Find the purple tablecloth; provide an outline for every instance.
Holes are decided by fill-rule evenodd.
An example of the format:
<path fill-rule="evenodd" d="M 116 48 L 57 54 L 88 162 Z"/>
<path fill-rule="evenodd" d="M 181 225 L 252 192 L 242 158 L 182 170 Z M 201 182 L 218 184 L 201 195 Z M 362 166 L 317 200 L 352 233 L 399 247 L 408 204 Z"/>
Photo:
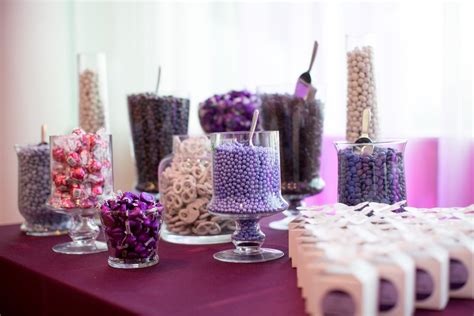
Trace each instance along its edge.
<path fill-rule="evenodd" d="M 55 254 L 51 249 L 53 245 L 68 240 L 68 236 L 36 238 L 20 234 L 19 225 L 0 226 L 0 312 L 1 316 L 14 315 L 82 315 L 86 314 L 117 315 L 227 315 L 304 315 L 304 305 L 300 291 L 296 286 L 296 273 L 287 257 L 271 262 L 255 264 L 233 264 L 218 262 L 211 257 L 218 250 L 229 248 L 230 244 L 207 246 L 184 246 L 160 242 L 160 264 L 150 268 L 134 270 L 119 270 L 108 267 L 106 253 L 79 256 Z M 415 315 L 474 315 L 474 300 L 451 300 L 446 310 L 439 312 L 418 310 Z M 267 239 L 264 245 L 287 251 L 287 232 L 270 230 L 263 224 Z"/>

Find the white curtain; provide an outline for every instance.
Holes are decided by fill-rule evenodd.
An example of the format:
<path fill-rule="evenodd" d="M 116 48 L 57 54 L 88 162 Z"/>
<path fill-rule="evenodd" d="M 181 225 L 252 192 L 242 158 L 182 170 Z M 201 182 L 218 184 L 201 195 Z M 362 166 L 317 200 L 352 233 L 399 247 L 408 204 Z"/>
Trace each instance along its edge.
<path fill-rule="evenodd" d="M 130 136 L 126 106 L 126 95 L 133 92 L 151 91 L 155 85 L 157 65 L 163 67 L 162 90 L 184 92 L 190 95 L 192 102 L 190 133 L 200 133 L 196 110 L 198 102 L 215 93 L 244 88 L 255 90 L 258 85 L 278 84 L 294 82 L 307 66 L 313 40 L 320 41 L 320 48 L 312 76 L 326 101 L 325 134 L 343 136 L 345 127 L 345 96 L 346 86 L 345 35 L 370 33 L 375 36 L 376 74 L 383 135 L 389 137 L 440 137 L 440 174 L 452 187 L 459 179 L 448 169 L 455 164 L 461 166 L 455 171 L 459 174 L 472 163 L 468 152 L 474 136 L 472 102 L 473 6 L 470 2 L 351 3 L 331 2 L 201 2 L 197 3 L 165 2 L 31 2 L 2 2 L 2 49 L 3 53 L 2 80 L 6 89 L 2 104 L 2 150 L 2 190 L 11 196 L 16 196 L 16 158 L 12 148 L 14 143 L 31 143 L 37 141 L 38 128 L 42 122 L 48 123 L 52 133 L 63 133 L 77 125 L 77 78 L 74 54 L 85 51 L 104 51 L 107 56 L 109 98 L 111 110 L 111 125 L 114 141 L 115 184 L 118 189 L 131 189 L 134 181 L 134 169 L 130 154 Z M 13 202 L 10 215 L 0 214 L 0 221 L 18 220 Z"/>

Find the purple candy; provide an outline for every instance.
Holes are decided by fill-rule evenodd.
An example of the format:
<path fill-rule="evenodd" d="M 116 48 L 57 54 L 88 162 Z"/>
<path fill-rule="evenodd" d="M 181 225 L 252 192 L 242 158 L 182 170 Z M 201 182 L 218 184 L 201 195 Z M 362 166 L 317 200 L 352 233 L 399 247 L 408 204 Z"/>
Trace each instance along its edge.
<path fill-rule="evenodd" d="M 257 96 L 248 91 L 244 90 L 242 91 L 231 91 L 225 94 L 212 96 L 199 105 L 199 117 L 202 128 L 206 133 L 232 131 L 245 131 L 250 128 L 252 117 L 254 110 L 258 108 L 259 104 Z"/>
<path fill-rule="evenodd" d="M 269 213 L 278 212 L 284 210 L 287 206 L 286 202 L 282 199 L 280 191 L 280 178 L 279 157 L 278 152 L 272 148 L 262 147 L 257 146 L 253 147 L 235 142 L 231 143 L 224 143 L 216 147 L 213 156 L 213 179 L 214 195 L 208 207 L 211 212 L 218 213 L 232 213 L 236 214 L 249 213 Z"/>
<path fill-rule="evenodd" d="M 139 196 L 130 192 L 126 192 L 111 199 L 104 201 L 100 208 L 101 212 L 101 218 L 104 225 L 104 229 L 107 237 L 111 256 L 124 260 L 125 263 L 135 260 L 148 258 L 155 253 L 156 243 L 159 237 L 159 232 L 163 208 L 161 204 L 155 201 L 153 196 L 142 192 Z"/>
<path fill-rule="evenodd" d="M 387 148 L 375 146 L 372 154 L 362 153 L 352 148 L 346 148 L 338 152 L 338 202 L 350 205 L 356 205 L 362 202 L 367 201 L 392 204 L 406 199 L 406 191 L 403 153 L 399 152 L 392 148 Z"/>

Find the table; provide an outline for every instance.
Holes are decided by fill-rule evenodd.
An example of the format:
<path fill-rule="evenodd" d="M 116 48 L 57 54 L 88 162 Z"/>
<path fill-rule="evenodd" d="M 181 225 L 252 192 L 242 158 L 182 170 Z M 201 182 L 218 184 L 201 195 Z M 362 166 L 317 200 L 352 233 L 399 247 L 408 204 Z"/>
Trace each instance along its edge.
<path fill-rule="evenodd" d="M 159 246 L 160 264 L 150 268 L 134 270 L 119 270 L 108 267 L 106 253 L 78 256 L 53 253 L 51 246 L 68 240 L 68 236 L 50 237 L 31 237 L 20 234 L 19 225 L 0 226 L 0 316 L 15 315 L 110 315 L 192 315 L 248 315 L 295 316 L 304 314 L 304 304 L 300 291 L 296 286 L 296 273 L 287 257 L 271 262 L 254 264 L 234 264 L 218 262 L 211 257 L 216 251 L 229 248 L 231 244 L 203 246 L 174 245 L 161 241 Z M 418 310 L 415 315 L 474 315 L 474 300 L 451 300 L 446 310 L 439 312 Z M 267 218 L 262 226 L 267 236 L 266 246 L 280 249 L 287 253 L 287 232 L 271 230 L 266 226 L 271 218 Z"/>

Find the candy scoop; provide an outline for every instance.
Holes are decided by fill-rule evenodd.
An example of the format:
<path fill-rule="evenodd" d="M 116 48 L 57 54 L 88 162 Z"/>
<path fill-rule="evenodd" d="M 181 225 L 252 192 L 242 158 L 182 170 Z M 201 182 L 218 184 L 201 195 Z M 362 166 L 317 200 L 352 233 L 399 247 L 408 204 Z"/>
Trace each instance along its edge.
<path fill-rule="evenodd" d="M 355 142 L 355 144 L 369 144 L 373 143 L 368 134 L 370 119 L 371 121 L 371 112 L 369 108 L 365 108 L 363 112 L 362 127 L 361 133 L 359 137 Z M 367 146 L 362 146 L 361 151 L 361 152 L 365 153 L 370 154 L 373 152 L 373 148 L 372 144 Z"/>
<path fill-rule="evenodd" d="M 319 42 L 315 41 L 313 46 L 313 50 L 308 69 L 306 72 L 302 73 L 298 79 L 295 90 L 295 96 L 301 97 L 302 98 L 307 99 L 309 94 L 312 94 L 313 99 L 316 92 L 316 90 L 311 84 L 311 77 L 310 72 L 313 66 L 315 58 L 316 58 L 318 47 L 318 43 Z"/>

